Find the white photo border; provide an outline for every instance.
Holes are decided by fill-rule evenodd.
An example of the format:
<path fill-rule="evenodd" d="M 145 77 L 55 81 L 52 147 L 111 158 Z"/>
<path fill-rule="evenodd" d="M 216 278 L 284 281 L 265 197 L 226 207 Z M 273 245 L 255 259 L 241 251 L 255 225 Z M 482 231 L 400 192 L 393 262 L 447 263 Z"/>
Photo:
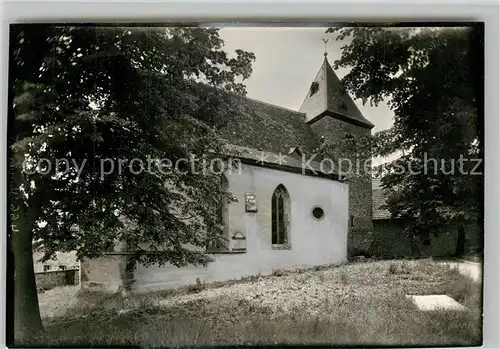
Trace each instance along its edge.
<path fill-rule="evenodd" d="M 292 2 L 284 1 L 261 2 L 255 1 L 229 1 L 177 2 L 141 1 L 134 2 L 116 1 L 54 1 L 50 2 L 29 0 L 24 2 L 10 1 L 3 2 L 3 18 L 1 30 L 2 45 L 1 54 L 2 77 L 0 86 L 2 93 L 1 144 L 7 145 L 7 102 L 8 80 L 9 24 L 18 23 L 83 22 L 87 23 L 104 22 L 154 23 L 167 22 L 201 22 L 207 25 L 267 26 L 271 25 L 320 26 L 337 22 L 355 21 L 364 22 L 374 21 L 399 22 L 463 22 L 479 21 L 485 23 L 485 122 L 485 188 L 484 299 L 484 317 L 483 348 L 500 348 L 499 314 L 500 308 L 498 295 L 500 267 L 499 252 L 500 211 L 499 160 L 500 141 L 499 104 L 499 4 L 495 1 L 394 1 L 309 1 L 305 0 Z M 0 151 L 1 173 L 0 225 L 1 233 L 0 254 L 4 266 L 6 265 L 7 205 L 7 152 Z M 6 300 L 6 268 L 2 266 L 0 273 L 1 315 L 5 314 Z M 5 326 L 0 326 L 0 345 L 5 346 Z"/>

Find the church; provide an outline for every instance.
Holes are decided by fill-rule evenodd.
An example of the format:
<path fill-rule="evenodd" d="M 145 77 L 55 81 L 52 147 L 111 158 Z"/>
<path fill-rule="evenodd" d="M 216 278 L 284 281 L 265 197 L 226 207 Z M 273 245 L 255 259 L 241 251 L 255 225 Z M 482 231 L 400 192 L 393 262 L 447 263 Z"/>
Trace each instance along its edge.
<path fill-rule="evenodd" d="M 202 282 L 222 281 L 270 273 L 274 270 L 337 264 L 345 262 L 349 255 L 363 253 L 371 244 L 372 220 L 371 178 L 369 173 L 358 176 L 339 176 L 332 166 L 326 172 L 320 157 L 315 155 L 323 140 L 337 140 L 348 134 L 355 138 L 370 134 L 374 125 L 363 116 L 333 70 L 325 54 L 321 67 L 308 88 L 299 112 L 242 96 L 238 114 L 221 132 L 229 147 L 236 150 L 242 165 L 239 173 L 226 173 L 223 177 L 224 185 L 233 196 L 233 200 L 223 205 L 220 218 L 229 242 L 224 248 L 206 248 L 214 260 L 205 267 L 199 266 L 178 267 L 166 265 L 159 267 L 137 264 L 132 272 L 127 272 L 126 254 L 119 251 L 106 254 L 102 257 L 81 261 L 81 285 L 83 289 L 117 292 L 127 289 L 133 292 L 144 292 L 172 288 Z"/>

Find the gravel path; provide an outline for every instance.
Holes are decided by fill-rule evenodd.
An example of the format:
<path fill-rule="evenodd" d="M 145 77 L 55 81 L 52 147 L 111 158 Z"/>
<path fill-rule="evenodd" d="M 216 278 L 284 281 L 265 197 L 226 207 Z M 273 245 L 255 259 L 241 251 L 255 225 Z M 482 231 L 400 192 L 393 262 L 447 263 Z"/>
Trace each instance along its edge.
<path fill-rule="evenodd" d="M 481 265 L 480 263 L 465 261 L 463 262 L 451 262 L 447 263 L 450 268 L 457 268 L 458 270 L 461 274 L 466 276 L 477 282 L 481 282 L 481 278 L 482 270 Z"/>
<path fill-rule="evenodd" d="M 80 288 L 78 284 L 77 286 L 71 286 L 57 287 L 47 291 L 43 293 L 38 294 L 40 313 L 42 318 L 50 318 L 64 316 L 67 310 L 77 305 L 78 300 L 76 295 Z"/>

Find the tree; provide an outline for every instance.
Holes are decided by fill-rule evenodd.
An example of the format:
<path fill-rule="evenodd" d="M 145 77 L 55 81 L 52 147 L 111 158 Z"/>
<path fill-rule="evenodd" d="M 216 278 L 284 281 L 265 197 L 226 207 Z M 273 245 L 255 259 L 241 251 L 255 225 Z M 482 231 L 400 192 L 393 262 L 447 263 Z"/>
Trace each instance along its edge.
<path fill-rule="evenodd" d="M 371 27 L 331 28 L 326 31 L 335 35 L 336 39 L 345 41 L 340 59 L 334 63 L 335 67 L 351 67 L 350 72 L 343 78 L 346 88 L 363 101 L 376 105 L 385 99 L 394 113 L 394 124 L 390 129 L 376 133 L 373 138 L 374 155 L 387 155 L 401 150 L 405 154 L 385 167 L 386 173 L 382 179 L 383 186 L 392 193 L 388 205 L 394 217 L 409 218 L 408 234 L 412 237 L 428 238 L 429 234 L 439 234 L 451 220 L 462 222 L 458 229 L 463 229 L 463 221 L 482 217 L 482 193 L 483 177 L 474 173 L 482 174 L 482 161 L 476 169 L 476 162 L 467 159 L 482 159 L 483 150 L 482 133 L 483 112 L 482 105 L 482 78 L 483 27 L 477 26 L 469 28 L 403 28 Z"/>
<path fill-rule="evenodd" d="M 118 241 L 125 243 L 129 251 L 136 251 L 135 259 L 144 263 L 203 264 L 211 260 L 203 251 L 208 239 L 223 241 L 222 229 L 215 213 L 219 202 L 227 196 L 217 172 L 207 170 L 207 164 L 224 152 L 224 143 L 216 133 L 233 111 L 233 94 L 245 94 L 243 80 L 250 76 L 254 54 L 240 50 L 232 57 L 222 50 L 223 42 L 216 29 L 186 28 L 61 27 L 44 25 L 20 25 L 11 28 L 11 123 L 13 127 L 11 150 L 13 169 L 11 202 L 18 216 L 14 223 L 21 222 L 11 233 L 15 275 L 14 297 L 15 331 L 16 342 L 24 342 L 29 334 L 41 330 L 32 260 L 32 241 L 43 247 L 47 259 L 56 251 L 76 250 L 78 257 L 93 256 L 112 249 Z"/>

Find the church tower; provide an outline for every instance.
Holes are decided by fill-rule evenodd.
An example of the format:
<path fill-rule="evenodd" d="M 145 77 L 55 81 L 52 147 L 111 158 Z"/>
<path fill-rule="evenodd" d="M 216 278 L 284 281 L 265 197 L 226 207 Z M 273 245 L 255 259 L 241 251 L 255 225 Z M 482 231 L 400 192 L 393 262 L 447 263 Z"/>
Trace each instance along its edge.
<path fill-rule="evenodd" d="M 369 136 L 374 125 L 363 116 L 330 65 L 326 53 L 320 69 L 310 87 L 300 109 L 306 116 L 306 123 L 310 125 L 314 132 L 319 138 L 334 142 L 351 137 L 355 142 L 364 136 Z M 354 146 L 332 154 L 335 160 L 340 162 L 341 157 L 351 160 L 353 173 L 348 175 L 349 191 L 349 230 L 348 237 L 349 255 L 368 253 L 372 242 L 372 199 L 371 174 L 363 172 L 364 159 L 358 156 Z"/>

